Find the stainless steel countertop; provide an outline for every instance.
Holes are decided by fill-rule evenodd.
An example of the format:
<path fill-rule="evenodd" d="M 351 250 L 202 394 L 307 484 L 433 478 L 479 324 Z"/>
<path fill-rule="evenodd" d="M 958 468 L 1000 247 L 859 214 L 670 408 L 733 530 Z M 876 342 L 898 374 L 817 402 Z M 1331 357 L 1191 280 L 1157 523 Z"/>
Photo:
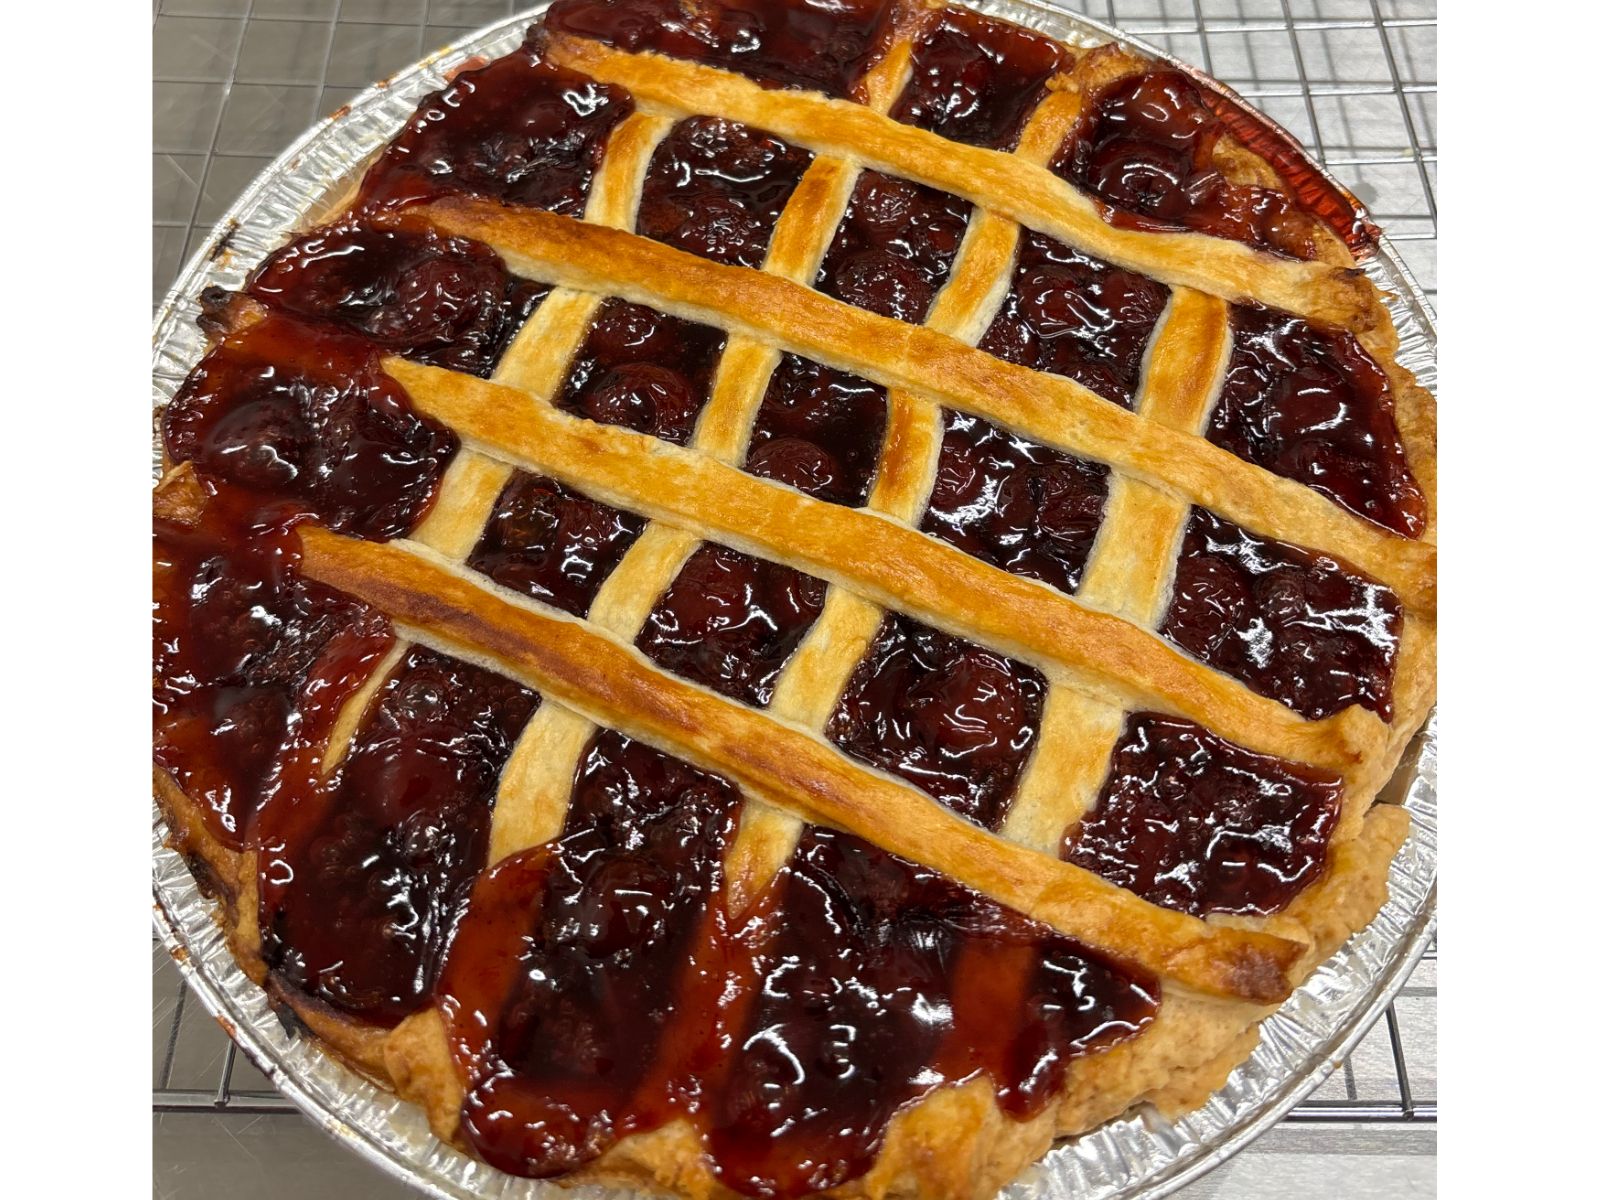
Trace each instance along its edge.
<path fill-rule="evenodd" d="M 290 140 L 366 85 L 514 9 L 513 0 L 154 0 L 153 304 L 158 302 L 215 219 Z M 1302 140 L 1370 207 L 1433 302 L 1436 235 L 1434 0 L 1080 0 L 1078 7 L 1183 56 L 1236 88 Z M 163 950 L 153 950 L 153 1055 L 154 1195 L 164 1198 L 303 1196 L 311 1200 L 396 1200 L 407 1191 L 299 1117 L 192 1000 Z M 1311 1099 L 1324 1105 L 1363 1105 L 1387 1120 L 1344 1121 L 1336 1107 L 1300 1111 L 1231 1161 L 1179 1193 L 1186 1200 L 1252 1200 L 1289 1194 L 1308 1200 L 1433 1196 L 1435 1192 L 1435 962 L 1430 951 L 1396 1001 L 1392 1011 Z"/>

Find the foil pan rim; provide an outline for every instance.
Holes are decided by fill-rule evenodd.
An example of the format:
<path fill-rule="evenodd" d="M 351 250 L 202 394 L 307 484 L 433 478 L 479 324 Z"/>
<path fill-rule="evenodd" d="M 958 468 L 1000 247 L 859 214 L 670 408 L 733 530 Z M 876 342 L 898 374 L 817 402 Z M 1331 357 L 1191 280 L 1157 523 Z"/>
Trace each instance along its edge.
<path fill-rule="evenodd" d="M 1389 899 L 1373 922 L 1328 959 L 1263 1026 L 1257 1050 L 1201 1108 L 1172 1122 L 1143 1108 L 1055 1146 L 1002 1193 L 1009 1200 L 1118 1200 L 1168 1195 L 1234 1155 L 1320 1085 L 1362 1038 L 1398 992 L 1434 934 L 1436 898 L 1436 716 L 1430 716 L 1382 796 L 1410 811 L 1413 829 L 1389 869 Z M 630 1200 L 637 1192 L 593 1185 L 573 1189 L 503 1174 L 436 1140 L 417 1106 L 401 1101 L 281 1026 L 262 991 L 240 970 L 216 922 L 214 906 L 203 896 L 180 855 L 165 846 L 167 832 L 158 808 L 152 808 L 153 925 L 200 1002 L 281 1092 L 315 1124 L 390 1174 L 435 1197 L 546 1200 L 580 1191 L 591 1200 Z M 223 216 L 173 285 L 156 314 L 153 333 L 153 401 L 159 411 L 203 352 L 204 341 L 195 324 L 200 293 L 209 286 L 237 287 L 256 263 L 332 194 L 399 128 L 422 96 L 443 84 L 446 72 L 478 54 L 493 57 L 516 46 L 526 25 L 549 7 L 547 0 L 446 47 L 354 97 L 341 111 L 318 122 L 272 162 Z M 1400 336 L 1399 360 L 1430 390 L 1436 385 L 1434 313 L 1388 239 L 1381 236 L 1364 268 L 1385 295 Z M 1188 64 L 1110 26 L 1065 10 L 1052 0 L 966 0 L 971 7 L 1039 29 L 1079 46 L 1115 40 L 1143 54 L 1193 70 Z"/>

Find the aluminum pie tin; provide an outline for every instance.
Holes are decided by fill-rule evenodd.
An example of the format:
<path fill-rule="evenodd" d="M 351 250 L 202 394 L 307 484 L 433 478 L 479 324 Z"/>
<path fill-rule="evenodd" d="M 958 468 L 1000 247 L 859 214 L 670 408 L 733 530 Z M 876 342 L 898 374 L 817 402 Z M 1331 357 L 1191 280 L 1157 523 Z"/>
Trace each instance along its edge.
<path fill-rule="evenodd" d="M 1234 1155 L 1319 1086 L 1358 1043 L 1399 990 L 1432 938 L 1435 922 L 1437 848 L 1436 723 L 1433 715 L 1412 743 L 1379 799 L 1408 808 L 1412 829 L 1389 869 L 1389 898 L 1372 923 L 1326 961 L 1261 1028 L 1260 1045 L 1203 1107 L 1172 1122 L 1144 1106 L 1079 1137 L 1061 1140 L 1001 1194 L 1008 1200 L 1106 1200 L 1167 1195 Z M 443 1143 L 432 1134 L 419 1107 L 400 1100 L 286 1029 L 231 955 L 208 901 L 180 856 L 164 845 L 167 832 L 159 810 L 153 809 L 152 846 L 155 929 L 198 999 L 280 1091 L 316 1124 L 395 1177 L 433 1197 L 549 1200 L 579 1192 L 593 1200 L 632 1200 L 638 1193 L 590 1184 L 577 1189 L 509 1176 Z M 238 289 L 250 271 L 292 231 L 316 220 L 353 182 L 369 157 L 399 130 L 424 95 L 444 85 L 448 74 L 477 56 L 491 59 L 514 49 L 551 0 L 543 0 L 521 14 L 485 28 L 366 90 L 306 133 L 261 173 L 214 228 L 158 309 L 153 332 L 153 399 L 158 408 L 170 400 L 206 348 L 197 321 L 200 294 L 210 286 Z M 1432 391 L 1437 384 L 1432 310 L 1386 238 L 1380 238 L 1364 268 L 1384 294 L 1400 336 L 1398 360 Z M 1114 40 L 1152 58 L 1192 68 L 1136 38 L 1042 0 L 965 0 L 970 6 L 1084 47 Z"/>

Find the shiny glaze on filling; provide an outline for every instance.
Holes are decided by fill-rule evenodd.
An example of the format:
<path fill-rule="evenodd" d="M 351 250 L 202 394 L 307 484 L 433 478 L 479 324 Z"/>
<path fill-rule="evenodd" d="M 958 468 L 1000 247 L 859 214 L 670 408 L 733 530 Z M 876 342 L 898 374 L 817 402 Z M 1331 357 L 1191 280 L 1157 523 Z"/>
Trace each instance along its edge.
<path fill-rule="evenodd" d="M 1146 347 L 1167 304 L 1170 289 L 1146 277 L 1102 263 L 1044 235 L 1024 229 L 1020 238 L 1012 282 L 994 319 L 980 343 L 980 349 L 1031 369 L 1068 376 L 1101 396 L 1132 409 Z"/>
<path fill-rule="evenodd" d="M 200 475 L 254 494 L 261 504 L 282 503 L 340 532 L 378 540 L 404 535 L 419 522 L 433 502 L 440 477 L 458 446 L 453 432 L 414 411 L 403 390 L 382 372 L 375 349 L 366 340 L 273 314 L 222 341 L 196 366 L 160 418 L 166 451 L 174 462 L 192 462 Z"/>
<path fill-rule="evenodd" d="M 814 287 L 819 291 L 875 313 L 911 323 L 922 323 L 950 273 L 973 207 L 969 202 L 931 188 L 866 169 L 861 173 L 839 226 L 821 264 Z"/>
<path fill-rule="evenodd" d="M 537 30 L 527 46 L 479 68 L 461 72 L 444 88 L 423 99 L 416 112 L 364 178 L 357 202 L 358 210 L 378 211 L 463 193 L 572 216 L 580 215 L 612 129 L 633 111 L 633 101 L 625 91 L 550 64 L 539 58 Z"/>
<path fill-rule="evenodd" d="M 1064 858 L 1156 904 L 1201 916 L 1211 913 L 1263 915 L 1278 912 L 1320 875 L 1326 865 L 1329 840 L 1337 820 L 1341 790 L 1336 775 L 1248 751 L 1187 720 L 1153 713 L 1133 713 L 1128 719 L 1096 805 L 1064 839 Z"/>
<path fill-rule="evenodd" d="M 894 5 L 884 0 L 596 0 L 559 0 L 549 8 L 545 24 L 551 31 L 592 38 L 628 51 L 651 51 L 742 73 L 763 86 L 816 90 L 835 97 L 849 96 L 860 78 L 881 54 Z"/>
<path fill-rule="evenodd" d="M 1046 84 L 1054 74 L 1069 69 L 1074 59 L 1064 45 L 1037 33 L 966 10 L 954 8 L 939 12 L 919 34 L 913 46 L 910 75 L 891 114 L 894 118 L 960 142 L 1002 150 L 1014 149 L 1028 115 L 1047 93 Z"/>
<path fill-rule="evenodd" d="M 1230 311 L 1232 351 L 1221 392 L 1206 430 L 1206 438 L 1243 459 L 1318 490 L 1349 510 L 1395 532 L 1414 538 L 1422 532 L 1427 520 L 1426 502 L 1408 466 L 1395 420 L 1392 389 L 1387 375 L 1348 331 L 1319 328 L 1301 318 L 1257 306 L 1234 306 Z"/>
<path fill-rule="evenodd" d="M 548 477 L 518 472 L 513 474 L 500 493 L 479 540 L 465 562 L 503 586 L 581 617 L 585 616 L 601 586 L 643 530 L 646 519 L 630 512 L 614 509 Z"/>
<path fill-rule="evenodd" d="M 485 865 L 491 814 L 501 769 L 539 697 L 508 679 L 428 649 L 415 647 L 384 683 L 333 775 L 306 795 L 287 795 L 265 806 L 260 821 L 260 893 L 262 952 L 275 981 L 365 1021 L 391 1027 L 429 1000 L 440 961 L 472 881 Z"/>
<path fill-rule="evenodd" d="M 303 234 L 267 258 L 246 283 L 245 294 L 271 308 L 309 320 L 324 321 L 367 339 L 382 350 L 433 365 L 487 378 L 518 329 L 551 289 L 546 285 L 513 277 L 493 250 L 469 240 L 441 235 L 430 229 L 381 229 L 350 221 Z"/>
<path fill-rule="evenodd" d="M 781 482 L 818 499 L 858 508 L 866 502 L 875 475 L 887 420 L 887 390 L 863 378 L 786 352 L 772 375 L 752 429 L 744 468 L 753 474 Z"/>
<path fill-rule="evenodd" d="M 1358 703 L 1388 720 L 1392 717 L 1392 681 L 1403 616 L 1398 598 L 1387 587 L 1361 576 L 1330 557 L 1252 534 L 1206 510 L 1195 507 L 1192 511 L 1178 561 L 1171 602 L 1160 632 L 1200 660 L 1312 720 L 1328 716 Z"/>
<path fill-rule="evenodd" d="M 988 828 L 997 828 L 1007 812 L 1018 779 L 1036 739 L 1046 688 L 1045 678 L 1037 669 L 892 612 L 885 618 L 870 649 L 855 670 L 828 725 L 827 737 L 850 755 L 910 781 L 959 814 Z"/>
<path fill-rule="evenodd" d="M 677 248 L 729 265 L 759 267 L 764 259 L 777 219 L 812 160 L 812 154 L 753 127 L 718 117 L 696 116 L 677 123 L 655 149 L 644 181 L 636 225 L 639 233 Z"/>
<path fill-rule="evenodd" d="M 688 443 L 701 410 L 709 397 L 714 371 L 727 337 L 723 332 L 616 298 L 603 303 L 555 401 L 559 408 L 601 423 L 618 425 L 681 445 Z"/>
<path fill-rule="evenodd" d="M 770 701 L 777 676 L 821 611 L 827 587 L 822 581 L 783 565 L 750 556 L 715 543 L 705 543 L 692 554 L 650 612 L 634 643 L 653 661 L 668 670 L 745 703 L 764 708 Z"/>
<path fill-rule="evenodd" d="M 1282 192 L 1271 188 L 1227 181 L 1215 156 L 1217 141 L 1229 130 L 1195 82 L 1179 70 L 1157 67 L 1122 78 L 1101 88 L 1089 101 L 1084 115 L 1051 164 L 1054 171 L 1107 203 L 1112 224 L 1153 230 L 1186 228 L 1302 259 L 1316 258 L 1315 221 Z"/>
<path fill-rule="evenodd" d="M 935 480 L 920 527 L 976 557 L 1013 573 L 1045 582 L 1069 594 L 1076 590 L 1100 525 L 1108 490 L 1108 467 L 1034 443 L 970 415 L 945 409 L 943 437 Z"/>

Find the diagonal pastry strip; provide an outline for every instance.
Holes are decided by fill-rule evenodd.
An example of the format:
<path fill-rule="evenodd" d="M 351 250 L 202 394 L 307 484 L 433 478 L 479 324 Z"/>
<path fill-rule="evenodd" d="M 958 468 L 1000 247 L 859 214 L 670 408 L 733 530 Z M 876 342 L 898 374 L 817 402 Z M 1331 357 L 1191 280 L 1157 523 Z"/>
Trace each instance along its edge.
<path fill-rule="evenodd" d="M 450 199 L 420 210 L 440 230 L 481 241 L 493 247 L 518 274 L 628 300 L 790 349 L 821 362 L 998 422 L 1037 440 L 1111 465 L 1162 489 L 1179 493 L 1256 532 L 1330 553 L 1395 590 L 1407 607 L 1426 614 L 1433 605 L 1436 547 L 1386 533 L 1310 489 L 1243 461 L 1205 439 L 1143 419 L 1096 395 L 1074 381 L 1011 364 L 926 327 L 909 325 L 829 298 L 809 288 L 758 270 L 724 266 L 640 236 L 545 212 L 510 208 L 482 200 Z"/>
<path fill-rule="evenodd" d="M 311 577 L 371 603 L 400 623 L 484 661 L 601 723 L 733 779 L 741 786 L 791 807 L 808 819 L 869 838 L 886 850 L 943 873 L 1114 958 L 1130 961 L 1203 993 L 1261 1003 L 1281 1002 L 1291 991 L 1289 973 L 1305 947 L 1273 935 L 1218 926 L 1149 903 L 1091 873 L 987 833 L 914 789 L 853 761 L 812 734 L 660 671 L 638 653 L 576 619 L 502 596 L 463 577 L 461 569 L 418 544 L 362 542 L 310 526 L 303 531 L 303 570 Z"/>
<path fill-rule="evenodd" d="M 862 105 L 813 93 L 770 89 L 728 71 L 649 53 L 630 53 L 571 35 L 553 34 L 547 48 L 550 61 L 628 90 L 642 106 L 679 116 L 710 113 L 760 128 L 817 152 L 898 175 L 952 193 L 1112 263 L 1173 285 L 1185 286 L 1230 300 L 1259 303 L 1359 331 L 1375 327 L 1382 307 L 1375 289 L 1359 270 L 1277 257 L 1239 243 L 1192 232 L 1152 232 L 1114 227 L 1103 218 L 1096 202 L 1048 169 L 1010 153 L 964 144 L 895 120 Z"/>

